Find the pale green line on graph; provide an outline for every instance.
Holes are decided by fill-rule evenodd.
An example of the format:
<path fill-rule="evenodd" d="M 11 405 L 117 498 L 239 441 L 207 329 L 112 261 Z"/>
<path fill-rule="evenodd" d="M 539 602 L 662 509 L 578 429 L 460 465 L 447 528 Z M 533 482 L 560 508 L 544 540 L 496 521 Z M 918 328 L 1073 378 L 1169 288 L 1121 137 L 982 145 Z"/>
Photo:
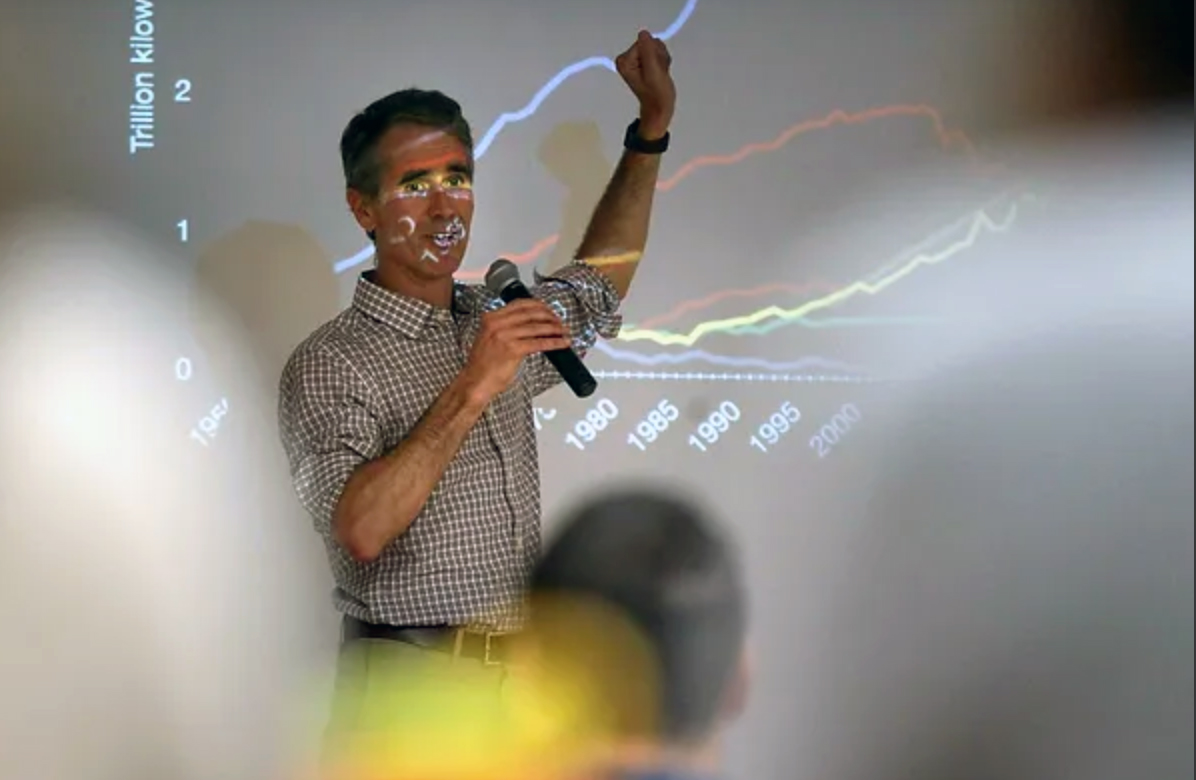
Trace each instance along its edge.
<path fill-rule="evenodd" d="M 816 319 L 777 320 L 761 325 L 740 326 L 727 331 L 727 335 L 766 335 L 778 329 L 794 325 L 814 329 L 822 329 L 846 327 L 862 327 L 914 325 L 940 325 L 949 322 L 947 318 L 935 317 L 902 316 L 904 317 L 832 317 Z"/>
<path fill-rule="evenodd" d="M 903 266 L 874 283 L 859 281 L 822 298 L 811 301 L 792 309 L 785 309 L 776 305 L 763 308 L 743 316 L 702 322 L 687 333 L 676 333 L 646 329 L 625 328 L 617 338 L 623 342 L 650 340 L 663 346 L 680 345 L 691 346 L 705 335 L 714 332 L 724 332 L 775 318 L 788 321 L 800 319 L 814 311 L 830 307 L 859 294 L 874 296 L 922 267 L 936 265 L 974 245 L 982 232 L 1005 233 L 1015 221 L 1019 208 L 1015 203 L 1003 221 L 996 221 L 984 210 L 977 212 L 966 236 L 939 252 L 932 254 L 920 254 Z"/>

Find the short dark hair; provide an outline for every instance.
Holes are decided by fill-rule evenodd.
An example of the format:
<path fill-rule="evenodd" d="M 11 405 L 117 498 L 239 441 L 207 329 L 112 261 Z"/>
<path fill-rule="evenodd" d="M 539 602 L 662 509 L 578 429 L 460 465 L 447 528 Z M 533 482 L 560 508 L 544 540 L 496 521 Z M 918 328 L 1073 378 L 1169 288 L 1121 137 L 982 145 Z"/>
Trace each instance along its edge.
<path fill-rule="evenodd" d="M 377 197 L 381 187 L 381 165 L 376 153 L 379 141 L 393 126 L 404 124 L 414 124 L 444 131 L 456 138 L 468 149 L 472 158 L 473 144 L 470 126 L 464 117 L 458 102 L 439 91 L 409 88 L 394 92 L 375 101 L 353 117 L 343 131 L 340 142 L 340 151 L 346 186 L 370 197 Z"/>
<path fill-rule="evenodd" d="M 546 551 L 533 572 L 530 584 L 533 632 L 538 628 L 536 601 L 546 596 L 597 600 L 619 612 L 646 642 L 658 686 L 649 704 L 658 710 L 647 715 L 614 713 L 615 728 L 625 731 L 637 727 L 653 732 L 618 736 L 645 737 L 669 743 L 697 743 L 714 733 L 743 652 L 747 618 L 746 595 L 735 550 L 711 520 L 692 503 L 656 490 L 631 489 L 585 503 L 567 517 L 564 529 Z M 601 678 L 600 692 L 608 711 L 638 700 L 625 689 L 644 684 L 619 667 L 618 658 L 592 656 L 584 660 L 583 675 Z M 542 644 L 545 664 L 554 664 L 552 641 Z"/>

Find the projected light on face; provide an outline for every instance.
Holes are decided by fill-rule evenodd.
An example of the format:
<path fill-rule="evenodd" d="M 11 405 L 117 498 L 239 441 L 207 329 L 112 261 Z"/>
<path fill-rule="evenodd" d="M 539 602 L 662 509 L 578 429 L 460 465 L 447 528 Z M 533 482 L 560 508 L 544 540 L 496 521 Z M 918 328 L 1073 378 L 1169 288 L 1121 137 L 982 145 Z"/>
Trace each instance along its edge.
<path fill-rule="evenodd" d="M 384 162 L 383 187 L 370 216 L 375 225 L 380 262 L 425 269 L 435 268 L 437 274 L 455 272 L 460 266 L 467 246 L 473 207 L 472 161 L 465 145 L 447 133 L 414 126 L 396 126 L 381 142 L 379 152 Z"/>
<path fill-rule="evenodd" d="M 440 256 L 449 254 L 458 245 L 465 241 L 468 232 L 463 221 L 460 217 L 454 216 L 444 228 L 429 235 L 428 239 L 435 249 L 424 248 L 420 258 L 426 262 L 439 263 Z"/>
<path fill-rule="evenodd" d="M 441 253 L 447 253 L 454 247 L 464 241 L 467 235 L 467 230 L 463 221 L 458 216 L 454 216 L 444 229 L 431 234 L 430 239 L 436 246 Z"/>
<path fill-rule="evenodd" d="M 415 231 L 416 227 L 414 220 L 409 216 L 404 216 L 399 219 L 397 224 L 399 231 L 388 237 L 389 243 L 394 244 L 403 243 L 407 241 Z"/>

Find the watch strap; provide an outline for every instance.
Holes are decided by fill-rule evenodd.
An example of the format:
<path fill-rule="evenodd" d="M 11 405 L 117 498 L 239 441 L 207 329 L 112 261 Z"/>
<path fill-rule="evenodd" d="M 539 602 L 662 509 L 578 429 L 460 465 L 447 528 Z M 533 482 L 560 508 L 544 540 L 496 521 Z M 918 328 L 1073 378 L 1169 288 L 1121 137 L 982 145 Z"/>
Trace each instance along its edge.
<path fill-rule="evenodd" d="M 631 151 L 644 154 L 661 154 L 668 150 L 670 138 L 670 133 L 666 132 L 661 138 L 649 141 L 639 136 L 640 121 L 637 117 L 628 127 L 624 139 L 624 147 Z"/>

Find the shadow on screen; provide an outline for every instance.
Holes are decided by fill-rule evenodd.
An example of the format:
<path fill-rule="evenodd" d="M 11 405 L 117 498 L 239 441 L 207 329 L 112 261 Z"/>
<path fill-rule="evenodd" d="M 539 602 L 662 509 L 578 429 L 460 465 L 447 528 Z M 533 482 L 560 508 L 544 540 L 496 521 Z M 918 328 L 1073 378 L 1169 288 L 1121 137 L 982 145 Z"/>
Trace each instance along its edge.
<path fill-rule="evenodd" d="M 610 177 L 614 164 L 604 153 L 601 135 L 597 124 L 591 120 L 557 124 L 539 146 L 538 157 L 553 177 L 565 187 L 566 193 L 563 199 L 560 237 L 554 247 L 545 271 L 558 270 L 570 261 L 583 236 L 594 209 Z"/>
<path fill-rule="evenodd" d="M 272 394 L 282 368 L 293 349 L 316 328 L 333 317 L 339 310 L 339 288 L 329 255 L 310 232 L 295 225 L 251 220 L 207 246 L 199 257 L 195 277 L 195 293 L 221 302 L 253 343 L 245 345 L 253 358 L 257 376 L 242 376 L 244 369 L 233 367 L 221 357 L 229 352 L 227 346 L 218 342 L 202 317 L 192 312 L 194 334 L 220 382 L 226 386 L 236 386 L 252 381 Z"/>

